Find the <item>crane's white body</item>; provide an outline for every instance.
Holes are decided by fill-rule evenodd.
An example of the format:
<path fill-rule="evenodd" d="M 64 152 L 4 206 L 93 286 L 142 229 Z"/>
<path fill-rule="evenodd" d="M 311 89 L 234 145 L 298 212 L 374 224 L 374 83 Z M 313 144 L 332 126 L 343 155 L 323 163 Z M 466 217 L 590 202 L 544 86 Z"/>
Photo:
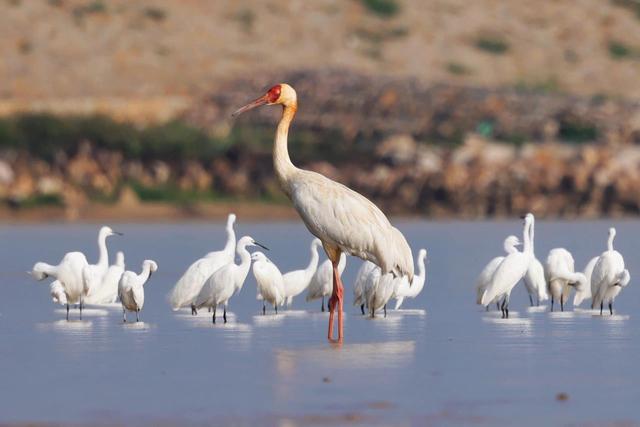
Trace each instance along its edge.
<path fill-rule="evenodd" d="M 226 308 L 231 297 L 239 292 L 242 288 L 250 268 L 251 262 L 251 255 L 246 248 L 256 244 L 254 240 L 248 236 L 244 236 L 236 243 L 236 251 L 240 259 L 240 265 L 233 262 L 227 264 L 215 271 L 206 281 L 200 292 L 197 296 L 194 303 L 196 308 L 200 308 L 205 307 L 214 309 L 214 322 L 215 320 L 215 310 L 218 305 L 223 305 L 226 313 Z"/>
<path fill-rule="evenodd" d="M 73 304 L 80 303 L 84 295 L 84 284 L 82 272 L 88 264 L 85 255 L 80 252 L 70 252 L 66 254 L 58 265 L 51 265 L 41 262 L 36 263 L 32 270 L 32 276 L 38 280 L 42 280 L 48 277 L 55 277 L 64 290 L 67 304 Z"/>
<path fill-rule="evenodd" d="M 476 303 L 481 304 L 483 295 L 488 287 L 495 272 L 498 267 L 502 262 L 506 256 L 498 256 L 491 259 L 487 265 L 483 268 L 476 281 Z M 521 244 L 520 240 L 514 235 L 511 235 L 504 239 L 503 246 L 506 255 L 517 252 L 516 246 Z"/>
<path fill-rule="evenodd" d="M 158 266 L 156 262 L 151 260 L 145 260 L 142 265 L 142 270 L 140 274 L 130 271 L 125 271 L 120 278 L 118 286 L 118 293 L 123 309 L 123 319 L 126 323 L 126 311 L 131 311 L 136 312 L 136 320 L 139 320 L 138 313 L 144 308 L 144 287 L 153 272 L 157 271 Z"/>
<path fill-rule="evenodd" d="M 591 278 L 592 308 L 600 307 L 602 312 L 603 305 L 609 305 L 610 312 L 613 314 L 612 304 L 622 288 L 627 286 L 630 280 L 630 273 L 625 267 L 624 259 L 620 253 L 613 248 L 613 243 L 616 233 L 615 228 L 609 228 L 608 249 L 600 255 L 595 265 Z"/>
<path fill-rule="evenodd" d="M 67 300 L 64 288 L 59 280 L 54 280 L 50 285 L 50 294 L 54 303 L 62 305 L 67 305 Z"/>
<path fill-rule="evenodd" d="M 306 290 L 310 284 L 313 277 L 317 269 L 319 259 L 318 248 L 322 244 L 320 240 L 316 238 L 311 242 L 311 255 L 309 263 L 305 269 L 296 270 L 288 272 L 283 275 L 284 293 L 286 300 L 286 305 L 291 306 L 294 297 L 300 294 Z"/>
<path fill-rule="evenodd" d="M 267 258 L 263 252 L 255 252 L 250 256 L 253 262 L 252 269 L 257 285 L 257 291 L 263 301 L 268 302 L 277 310 L 277 306 L 284 305 L 286 297 L 283 276 L 278 267 Z"/>
<path fill-rule="evenodd" d="M 426 249 L 420 249 L 417 260 L 418 274 L 414 275 L 413 280 L 410 285 L 408 280 L 405 275 L 400 282 L 393 296 L 396 299 L 395 310 L 398 310 L 401 306 L 405 298 L 415 298 L 422 290 L 426 282 L 426 274 L 425 261 L 427 257 L 427 253 Z"/>
<path fill-rule="evenodd" d="M 320 264 L 313 276 L 307 289 L 307 292 L 305 300 L 308 302 L 313 300 L 326 297 L 332 295 L 333 283 L 333 278 L 332 265 L 330 260 L 326 260 Z M 346 266 L 346 255 L 342 253 L 339 260 L 338 267 L 339 273 L 341 276 Z"/>
<path fill-rule="evenodd" d="M 109 260 L 108 249 L 106 244 L 106 240 L 108 237 L 121 233 L 117 233 L 107 226 L 102 226 L 99 231 L 97 243 L 98 242 L 99 257 L 97 263 L 87 265 L 84 269 L 82 273 L 84 284 L 84 296 L 88 297 L 96 292 L 100 289 L 104 277 L 109 267 Z"/>
<path fill-rule="evenodd" d="M 101 285 L 93 292 L 85 297 L 85 302 L 89 304 L 107 304 L 116 303 L 118 296 L 118 288 L 120 279 L 125 270 L 124 254 L 120 251 L 116 253 L 116 260 L 114 264 L 108 267 L 108 268 L 102 279 Z"/>
<path fill-rule="evenodd" d="M 236 237 L 234 229 L 234 225 L 236 218 L 235 214 L 229 214 L 226 227 L 227 235 L 227 241 L 223 250 L 208 253 L 203 257 L 194 262 L 185 272 L 178 281 L 171 292 L 169 299 L 171 307 L 174 311 L 187 306 L 195 305 L 197 298 L 206 282 L 211 276 L 215 272 L 222 267 L 234 262 L 236 246 Z"/>
<path fill-rule="evenodd" d="M 576 289 L 573 302 L 574 307 L 579 306 L 584 300 L 592 298 L 591 287 L 591 279 L 594 268 L 598 260 L 599 256 L 597 256 L 590 259 L 582 273 L 586 276 L 585 277 L 587 286 L 585 286 L 580 290 Z"/>
<path fill-rule="evenodd" d="M 505 309 L 503 316 L 508 318 L 508 308 L 511 291 L 515 286 L 525 275 L 533 258 L 533 253 L 531 243 L 531 239 L 530 228 L 534 226 L 534 218 L 532 214 L 526 214 L 523 232 L 523 252 L 517 251 L 507 255 L 503 261 L 499 265 L 493 275 L 490 283 L 484 293 L 481 299 L 481 304 L 485 306 L 495 301 L 504 299 L 503 306 Z"/>
<path fill-rule="evenodd" d="M 568 301 L 572 285 L 581 291 L 587 286 L 586 278 L 582 272 L 575 272 L 575 265 L 574 260 L 570 252 L 563 248 L 554 248 L 549 253 L 545 263 L 545 276 L 548 286 L 548 291 L 551 297 L 553 311 L 553 301 L 560 301 L 562 310 L 565 302 Z"/>

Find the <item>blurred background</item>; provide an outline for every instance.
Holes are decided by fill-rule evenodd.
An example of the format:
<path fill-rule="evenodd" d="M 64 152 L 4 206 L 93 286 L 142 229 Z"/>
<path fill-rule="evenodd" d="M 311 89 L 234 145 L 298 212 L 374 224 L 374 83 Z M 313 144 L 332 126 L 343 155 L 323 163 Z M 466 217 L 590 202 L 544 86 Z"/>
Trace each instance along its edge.
<path fill-rule="evenodd" d="M 636 216 L 640 205 L 640 0 L 537 1 L 459 0 L 217 0 L 112 1 L 100 0 L 0 0 L 0 220 L 162 220 L 223 217 L 230 209 L 255 218 L 286 218 L 294 215 L 276 183 L 271 164 L 271 144 L 280 109 L 267 107 L 231 122 L 229 113 L 278 82 L 286 81 L 297 89 L 300 108 L 290 136 L 290 153 L 296 165 L 319 171 L 367 195 L 390 214 L 438 218 L 507 217 L 529 211 L 548 217 Z"/>

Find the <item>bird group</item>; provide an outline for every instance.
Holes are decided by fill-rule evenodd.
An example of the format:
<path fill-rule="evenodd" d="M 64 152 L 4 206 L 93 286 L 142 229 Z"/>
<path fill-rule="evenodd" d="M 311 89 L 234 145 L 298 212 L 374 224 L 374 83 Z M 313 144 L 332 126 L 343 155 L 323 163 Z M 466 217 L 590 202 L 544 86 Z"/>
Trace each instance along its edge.
<path fill-rule="evenodd" d="M 550 310 L 554 311 L 554 304 L 559 303 L 562 312 L 570 296 L 571 290 L 575 289 L 573 305 L 577 307 L 586 299 L 592 298 L 591 308 L 599 308 L 602 315 L 604 305 L 608 306 L 610 314 L 613 314 L 613 302 L 623 287 L 627 286 L 630 280 L 629 270 L 625 269 L 623 256 L 612 247 L 616 232 L 615 228 L 610 228 L 607 243 L 607 250 L 589 260 L 583 272 L 575 271 L 575 263 L 572 255 L 566 248 L 555 248 L 550 250 L 544 265 L 536 258 L 534 251 L 534 239 L 535 217 L 529 212 L 524 218 L 523 241 L 522 252 L 516 248 L 521 242 L 516 236 L 510 235 L 504 241 L 504 248 L 506 255 L 493 258 L 482 270 L 476 282 L 476 302 L 488 309 L 490 305 L 495 303 L 501 311 L 503 318 L 509 318 L 509 301 L 512 290 L 522 280 L 528 293 L 531 306 L 551 298 Z"/>
<path fill-rule="evenodd" d="M 117 252 L 115 263 L 110 266 L 107 244 L 107 237 L 123 234 L 113 230 L 107 226 L 102 226 L 98 234 L 98 242 L 99 258 L 95 264 L 89 264 L 84 253 L 76 251 L 66 253 L 57 265 L 53 265 L 43 262 L 37 262 L 29 273 L 35 278 L 40 281 L 50 277 L 54 279 L 50 286 L 50 292 L 53 302 L 66 306 L 66 319 L 69 320 L 70 305 L 78 305 L 80 319 L 85 304 L 100 305 L 116 303 L 119 299 L 123 309 L 123 318 L 126 323 L 126 311 L 132 311 L 136 312 L 136 320 L 139 321 L 139 313 L 144 305 L 144 286 L 153 272 L 157 270 L 157 262 L 150 260 L 144 260 L 142 264 L 142 272 L 138 274 L 132 271 L 125 271 L 124 252 Z"/>

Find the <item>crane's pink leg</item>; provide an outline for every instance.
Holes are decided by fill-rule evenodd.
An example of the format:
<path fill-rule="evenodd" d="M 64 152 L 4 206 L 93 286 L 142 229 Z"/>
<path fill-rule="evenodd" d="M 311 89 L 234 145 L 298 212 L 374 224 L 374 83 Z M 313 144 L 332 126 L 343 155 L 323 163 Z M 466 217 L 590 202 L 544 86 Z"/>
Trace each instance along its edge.
<path fill-rule="evenodd" d="M 337 263 L 333 263 L 333 291 L 329 303 L 330 312 L 329 321 L 328 339 L 333 341 L 333 325 L 334 313 L 337 304 L 338 312 L 338 341 L 342 341 L 343 335 L 343 287 L 338 269 Z"/>

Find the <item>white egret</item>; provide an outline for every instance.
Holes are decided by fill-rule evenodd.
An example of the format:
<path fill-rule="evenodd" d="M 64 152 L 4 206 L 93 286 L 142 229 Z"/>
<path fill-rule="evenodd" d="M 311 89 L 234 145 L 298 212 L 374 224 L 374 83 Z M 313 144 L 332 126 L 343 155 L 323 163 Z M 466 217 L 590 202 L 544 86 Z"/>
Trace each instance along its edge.
<path fill-rule="evenodd" d="M 236 220 L 236 215 L 232 213 L 228 215 L 226 226 L 227 241 L 223 250 L 207 253 L 204 257 L 199 259 L 190 266 L 178 281 L 171 292 L 169 299 L 171 307 L 175 311 L 182 307 L 191 306 L 192 314 L 197 314 L 195 301 L 208 278 L 216 271 L 220 268 L 234 261 L 236 246 L 236 237 L 234 229 L 234 224 Z"/>
<path fill-rule="evenodd" d="M 509 305 L 510 293 L 515 286 L 525 275 L 533 258 L 530 237 L 530 228 L 534 220 L 533 214 L 529 213 L 525 216 L 523 234 L 523 239 L 524 243 L 522 252 L 517 251 L 506 256 L 493 275 L 490 283 L 483 295 L 481 299 L 481 304 L 486 306 L 496 300 L 504 298 L 501 307 L 504 318 L 509 318 L 509 312 L 508 307 Z"/>
<path fill-rule="evenodd" d="M 209 307 L 213 309 L 213 315 L 212 320 L 215 324 L 217 306 L 222 304 L 224 308 L 223 317 L 225 323 L 227 322 L 226 315 L 226 311 L 229 299 L 240 291 L 244 283 L 251 264 L 251 255 L 246 248 L 250 246 L 259 246 L 269 250 L 249 236 L 244 236 L 237 242 L 236 251 L 240 259 L 240 264 L 235 264 L 235 262 L 231 262 L 216 270 L 206 281 L 196 298 L 194 304 L 196 309 L 204 307 Z"/>
<path fill-rule="evenodd" d="M 108 226 L 102 226 L 99 231 L 98 240 L 99 257 L 96 264 L 90 264 L 85 267 L 82 274 L 84 285 L 84 295 L 85 297 L 97 291 L 102 283 L 102 280 L 109 266 L 109 260 L 108 251 L 106 243 L 107 238 L 114 235 L 123 235 L 121 233 L 114 231 Z"/>
<path fill-rule="evenodd" d="M 120 278 L 118 286 L 118 293 L 123 309 L 123 321 L 127 322 L 126 315 L 126 311 L 135 311 L 136 315 L 136 321 L 139 322 L 139 313 L 142 309 L 144 305 L 144 286 L 148 281 L 151 276 L 158 268 L 157 262 L 151 260 L 144 260 L 142 264 L 142 270 L 140 274 L 130 271 L 125 271 Z"/>
<path fill-rule="evenodd" d="M 585 276 L 587 286 L 585 286 L 580 290 L 576 289 L 573 302 L 574 307 L 578 306 L 586 299 L 592 299 L 591 288 L 591 279 L 592 275 L 595 265 L 598 260 L 599 256 L 591 258 L 587 264 L 583 272 Z"/>
<path fill-rule="evenodd" d="M 333 289 L 333 266 L 331 260 L 326 260 L 319 265 L 311 280 L 309 286 L 307 287 L 306 302 L 321 298 L 322 300 L 321 311 L 325 312 L 325 306 L 324 301 L 325 297 L 332 295 Z M 341 276 L 346 266 L 346 255 L 342 252 L 338 265 L 338 274 Z"/>
<path fill-rule="evenodd" d="M 536 305 L 540 306 L 540 302 L 548 299 L 546 278 L 545 280 L 544 268 L 535 255 L 535 240 L 534 235 L 535 223 L 535 219 L 533 219 L 530 229 L 530 233 L 531 250 L 533 257 L 524 278 L 523 277 L 525 286 L 529 295 L 530 305 L 533 306 L 533 297 L 536 296 Z"/>
<path fill-rule="evenodd" d="M 120 279 L 125 270 L 124 252 L 118 251 L 116 254 L 116 260 L 114 264 L 108 267 L 108 268 L 102 279 L 100 286 L 93 292 L 85 297 L 85 302 L 89 304 L 108 304 L 115 303 L 118 297 L 118 287 Z"/>
<path fill-rule="evenodd" d="M 629 272 L 625 267 L 624 259 L 620 253 L 613 248 L 613 242 L 616 235 L 616 231 L 613 227 L 609 229 L 608 246 L 607 251 L 603 252 L 598 259 L 594 268 L 591 279 L 592 302 L 591 309 L 600 307 L 600 314 L 602 314 L 604 305 L 607 304 L 611 315 L 613 315 L 613 302 L 623 287 L 627 286 L 630 280 L 630 276 Z"/>
<path fill-rule="evenodd" d="M 255 252 L 250 256 L 253 262 L 252 269 L 257 285 L 258 294 L 261 295 L 263 303 L 263 315 L 266 314 L 265 301 L 273 305 L 276 315 L 278 306 L 284 304 L 285 300 L 285 290 L 283 276 L 277 266 L 268 259 L 264 253 L 260 252 Z"/>
<path fill-rule="evenodd" d="M 398 310 L 401 306 L 405 298 L 415 298 L 422 290 L 426 281 L 426 276 L 425 261 L 427 257 L 427 253 L 426 249 L 420 249 L 417 258 L 418 273 L 414 276 L 413 281 L 409 284 L 408 280 L 402 280 L 399 285 L 393 297 L 396 299 L 395 310 Z"/>
<path fill-rule="evenodd" d="M 490 283 L 494 273 L 499 265 L 504 260 L 505 256 L 499 256 L 492 259 L 483 269 L 477 279 L 476 284 L 476 290 L 477 294 L 476 303 L 480 305 L 482 302 L 482 297 Z M 516 246 L 521 244 L 520 240 L 515 235 L 510 235 L 503 241 L 503 247 L 506 254 L 518 252 Z M 487 303 L 487 310 L 489 306 Z"/>
<path fill-rule="evenodd" d="M 64 289 L 66 298 L 67 320 L 69 316 L 69 304 L 79 304 L 80 314 L 80 318 L 82 318 L 82 302 L 84 294 L 84 284 L 82 272 L 88 264 L 85 255 L 80 252 L 70 252 L 66 254 L 58 265 L 51 265 L 43 262 L 39 262 L 35 264 L 31 272 L 32 276 L 38 280 L 42 280 L 48 277 L 52 277 L 56 278 Z"/>
<path fill-rule="evenodd" d="M 369 261 L 364 261 L 357 273 L 355 282 L 354 283 L 354 306 L 359 306 L 363 316 L 365 313 L 365 306 L 367 305 L 368 295 L 368 291 L 379 278 L 380 274 L 379 268 L 373 263 Z"/>
<path fill-rule="evenodd" d="M 54 280 L 50 285 L 50 294 L 54 303 L 62 305 L 67 305 L 67 300 L 64 288 L 59 280 Z"/>
<path fill-rule="evenodd" d="M 283 275 L 284 287 L 284 292 L 286 299 L 286 305 L 291 306 L 294 297 L 300 294 L 306 290 L 310 283 L 317 269 L 319 259 L 318 248 L 323 243 L 317 238 L 312 241 L 310 249 L 311 255 L 309 263 L 305 269 L 296 270 L 288 272 Z"/>
<path fill-rule="evenodd" d="M 561 311 L 564 311 L 564 303 L 568 300 L 571 287 L 575 287 L 578 290 L 583 290 L 587 285 L 586 278 L 584 274 L 580 272 L 575 272 L 574 260 L 570 252 L 563 248 L 555 248 L 550 251 L 545 263 L 545 276 L 551 301 L 551 311 L 554 311 L 554 302 L 559 300 L 561 305 Z"/>
<path fill-rule="evenodd" d="M 329 179 L 318 173 L 300 169 L 294 166 L 288 154 L 288 130 L 297 110 L 297 95 L 292 87 L 284 83 L 273 86 L 267 93 L 233 113 L 234 116 L 261 105 L 282 105 L 283 109 L 282 116 L 277 128 L 273 152 L 274 169 L 281 187 L 290 200 L 310 232 L 321 240 L 333 268 L 333 285 L 332 294 L 329 304 L 330 309 L 328 339 L 333 340 L 333 330 L 334 310 L 338 310 L 338 342 L 343 339 L 343 286 L 340 278 L 339 265 L 342 252 L 373 262 L 382 269 L 382 273 L 397 276 L 407 275 L 411 281 L 414 273 L 412 252 L 404 236 L 390 223 L 386 216 L 368 199 L 345 186 Z"/>

